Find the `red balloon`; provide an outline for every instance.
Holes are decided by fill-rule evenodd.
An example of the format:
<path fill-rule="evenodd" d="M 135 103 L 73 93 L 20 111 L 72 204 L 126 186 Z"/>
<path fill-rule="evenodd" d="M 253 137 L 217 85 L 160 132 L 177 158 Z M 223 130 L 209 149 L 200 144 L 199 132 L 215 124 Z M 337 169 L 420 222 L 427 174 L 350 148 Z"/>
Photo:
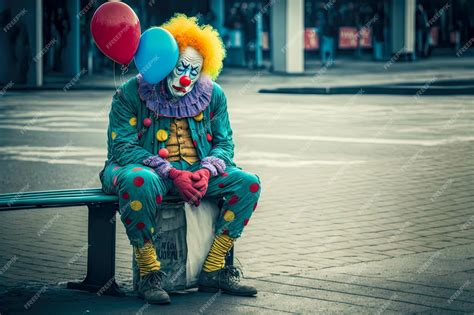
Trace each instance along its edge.
<path fill-rule="evenodd" d="M 139 45 L 141 33 L 140 23 L 138 18 L 134 11 L 126 4 L 121 2 L 108 2 L 101 5 L 95 12 L 91 21 L 91 29 L 92 35 L 99 49 L 107 56 L 116 62 L 123 65 L 128 65 L 132 60 Z"/>

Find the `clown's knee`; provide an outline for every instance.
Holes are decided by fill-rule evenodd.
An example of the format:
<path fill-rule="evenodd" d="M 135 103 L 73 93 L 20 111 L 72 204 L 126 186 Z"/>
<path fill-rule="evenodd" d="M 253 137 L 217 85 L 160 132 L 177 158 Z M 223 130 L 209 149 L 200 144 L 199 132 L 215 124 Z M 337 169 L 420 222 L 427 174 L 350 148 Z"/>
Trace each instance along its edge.
<path fill-rule="evenodd" d="M 241 171 L 238 175 L 240 182 L 241 180 L 241 185 L 244 192 L 249 193 L 249 197 L 257 200 L 259 198 L 261 190 L 261 182 L 258 176 L 252 173 Z"/>
<path fill-rule="evenodd" d="M 136 213 L 132 217 L 139 217 L 145 215 L 152 217 L 161 203 L 168 189 L 165 180 L 163 179 L 151 169 L 146 167 L 134 167 L 119 175 L 118 184 L 119 188 L 120 212 L 122 214 L 129 214 L 131 211 Z"/>
<path fill-rule="evenodd" d="M 145 167 L 134 167 L 130 171 L 123 174 L 120 179 L 120 191 L 129 195 L 134 195 L 134 197 L 151 198 L 156 198 L 156 195 L 161 195 L 162 198 L 165 193 L 167 189 L 166 186 L 165 179 L 163 179 L 155 172 L 151 168 Z"/>

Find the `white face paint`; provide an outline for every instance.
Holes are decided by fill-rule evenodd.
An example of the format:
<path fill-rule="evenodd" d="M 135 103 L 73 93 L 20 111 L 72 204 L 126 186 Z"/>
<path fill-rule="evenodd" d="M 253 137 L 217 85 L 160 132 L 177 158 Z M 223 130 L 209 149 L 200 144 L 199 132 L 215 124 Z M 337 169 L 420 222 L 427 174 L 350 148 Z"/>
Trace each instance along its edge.
<path fill-rule="evenodd" d="M 167 84 L 168 90 L 172 97 L 181 97 L 185 95 L 191 91 L 196 81 L 199 79 L 202 67 L 203 61 L 203 57 L 193 48 L 188 46 L 180 55 L 176 66 L 172 72 L 168 75 L 167 80 Z"/>

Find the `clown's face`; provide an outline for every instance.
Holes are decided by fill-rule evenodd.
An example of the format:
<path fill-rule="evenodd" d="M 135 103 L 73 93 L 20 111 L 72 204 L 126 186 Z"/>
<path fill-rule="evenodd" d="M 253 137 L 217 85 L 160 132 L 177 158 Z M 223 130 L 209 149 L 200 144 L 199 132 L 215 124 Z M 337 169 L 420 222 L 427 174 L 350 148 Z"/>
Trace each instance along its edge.
<path fill-rule="evenodd" d="M 203 63 L 203 57 L 193 48 L 188 46 L 180 55 L 176 66 L 173 71 L 169 74 L 167 78 L 167 82 L 168 90 L 173 97 L 181 97 L 185 95 L 191 91 L 196 81 L 199 79 Z"/>

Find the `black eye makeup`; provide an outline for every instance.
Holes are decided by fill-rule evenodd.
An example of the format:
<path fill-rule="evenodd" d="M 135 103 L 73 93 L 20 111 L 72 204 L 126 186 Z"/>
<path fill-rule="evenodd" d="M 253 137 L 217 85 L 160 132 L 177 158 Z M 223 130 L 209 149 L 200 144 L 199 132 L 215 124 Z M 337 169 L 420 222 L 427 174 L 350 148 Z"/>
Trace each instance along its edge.
<path fill-rule="evenodd" d="M 189 75 L 192 79 L 196 77 L 199 73 L 199 71 L 200 65 L 194 66 L 193 66 L 190 64 L 183 61 L 182 60 L 180 65 L 176 67 L 176 71 L 177 75 L 182 75 L 188 72 L 189 70 Z"/>
<path fill-rule="evenodd" d="M 192 65 L 191 67 L 190 76 L 193 77 L 197 76 L 199 73 L 199 66 L 193 67 Z"/>
<path fill-rule="evenodd" d="M 184 73 L 187 68 L 189 68 L 189 64 L 185 64 L 182 60 L 180 65 L 176 67 L 176 71 L 178 75 L 180 75 Z"/>

